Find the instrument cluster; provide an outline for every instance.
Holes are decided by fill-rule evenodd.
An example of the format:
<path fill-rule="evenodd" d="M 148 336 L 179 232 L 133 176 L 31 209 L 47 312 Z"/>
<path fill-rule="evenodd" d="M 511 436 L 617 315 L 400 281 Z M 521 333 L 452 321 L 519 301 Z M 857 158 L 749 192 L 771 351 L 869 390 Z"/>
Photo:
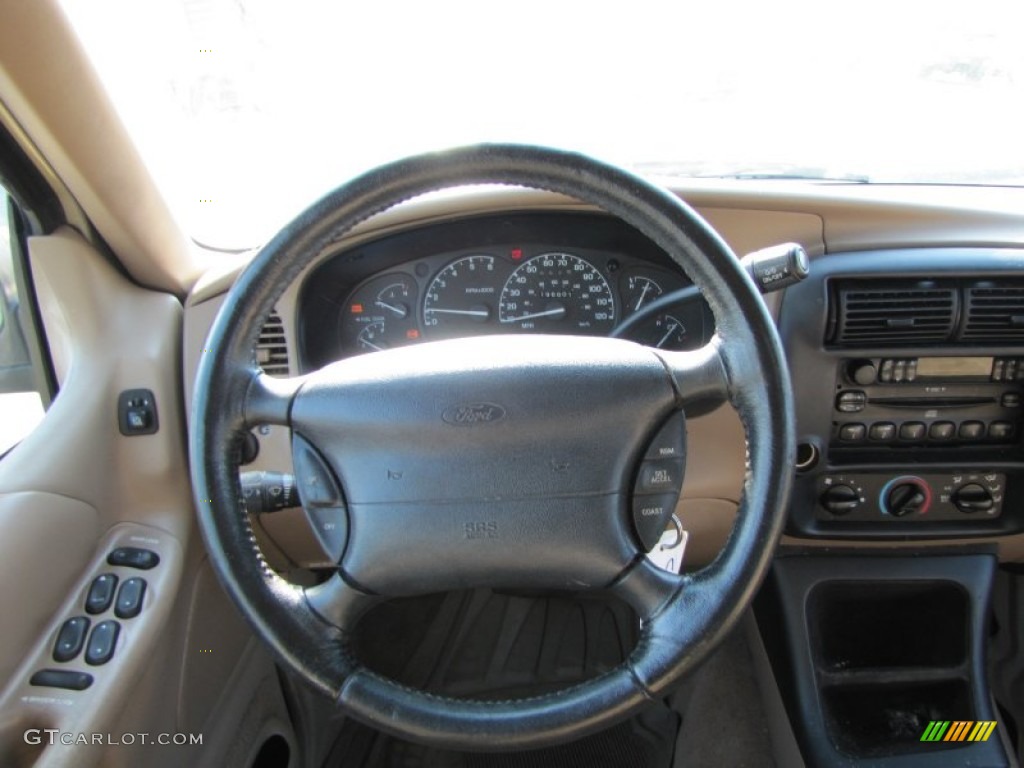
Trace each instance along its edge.
<path fill-rule="evenodd" d="M 623 322 L 658 299 L 691 284 L 662 251 L 626 225 L 607 217 L 576 214 L 515 215 L 437 225 L 386 239 L 331 258 L 305 282 L 300 336 L 306 360 L 315 367 L 339 358 L 433 340 L 490 334 L 535 333 L 608 336 Z M 703 299 L 667 307 L 630 327 L 625 337 L 655 347 L 676 350 L 700 347 L 709 337 L 713 321 Z M 375 261 L 379 268 L 365 274 Z"/>

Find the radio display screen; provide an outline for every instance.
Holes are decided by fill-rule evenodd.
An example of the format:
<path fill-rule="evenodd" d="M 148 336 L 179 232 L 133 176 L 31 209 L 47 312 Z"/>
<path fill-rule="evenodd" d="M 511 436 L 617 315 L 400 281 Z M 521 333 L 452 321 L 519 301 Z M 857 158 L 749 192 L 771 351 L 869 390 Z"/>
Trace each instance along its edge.
<path fill-rule="evenodd" d="M 990 357 L 933 357 L 929 358 L 919 358 L 917 365 L 917 375 L 923 377 L 946 378 L 971 377 L 981 377 L 988 378 L 991 374 L 994 358 Z"/>

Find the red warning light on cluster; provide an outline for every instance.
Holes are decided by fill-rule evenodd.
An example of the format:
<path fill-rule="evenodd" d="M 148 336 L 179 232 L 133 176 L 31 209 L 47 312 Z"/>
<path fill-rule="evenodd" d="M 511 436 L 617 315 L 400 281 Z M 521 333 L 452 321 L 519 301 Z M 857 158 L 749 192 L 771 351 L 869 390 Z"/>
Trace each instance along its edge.
<path fill-rule="evenodd" d="M 359 303 L 351 304 L 350 311 L 353 314 L 361 314 L 364 310 L 363 305 Z"/>
<path fill-rule="evenodd" d="M 516 261 L 521 260 L 523 256 L 523 251 L 519 248 L 513 248 L 510 252 L 511 258 Z"/>
<path fill-rule="evenodd" d="M 406 331 L 406 338 L 410 340 L 417 340 L 420 336 L 420 332 L 416 329 L 410 329 Z"/>

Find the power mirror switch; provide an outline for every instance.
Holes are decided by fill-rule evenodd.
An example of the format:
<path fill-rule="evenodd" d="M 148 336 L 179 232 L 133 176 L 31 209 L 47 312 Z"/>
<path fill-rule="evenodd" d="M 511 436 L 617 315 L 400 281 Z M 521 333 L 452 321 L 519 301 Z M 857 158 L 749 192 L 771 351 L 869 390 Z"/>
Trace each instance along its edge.
<path fill-rule="evenodd" d="M 150 389 L 134 389 L 122 392 L 118 399 L 118 418 L 120 433 L 126 436 L 132 436 L 152 434 L 157 432 L 159 427 L 157 409 L 154 395 Z"/>

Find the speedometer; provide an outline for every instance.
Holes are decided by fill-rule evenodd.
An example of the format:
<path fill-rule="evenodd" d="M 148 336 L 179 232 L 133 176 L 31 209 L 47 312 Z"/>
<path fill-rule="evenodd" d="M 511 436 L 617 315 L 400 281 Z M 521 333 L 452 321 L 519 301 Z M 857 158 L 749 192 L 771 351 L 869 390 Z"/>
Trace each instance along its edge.
<path fill-rule="evenodd" d="M 558 252 L 552 252 L 533 257 L 517 268 L 505 283 L 500 298 L 498 312 L 500 323 L 526 330 L 539 330 L 549 332 L 600 334 L 609 331 L 615 323 L 615 304 L 608 282 L 592 263 L 576 255 Z"/>

